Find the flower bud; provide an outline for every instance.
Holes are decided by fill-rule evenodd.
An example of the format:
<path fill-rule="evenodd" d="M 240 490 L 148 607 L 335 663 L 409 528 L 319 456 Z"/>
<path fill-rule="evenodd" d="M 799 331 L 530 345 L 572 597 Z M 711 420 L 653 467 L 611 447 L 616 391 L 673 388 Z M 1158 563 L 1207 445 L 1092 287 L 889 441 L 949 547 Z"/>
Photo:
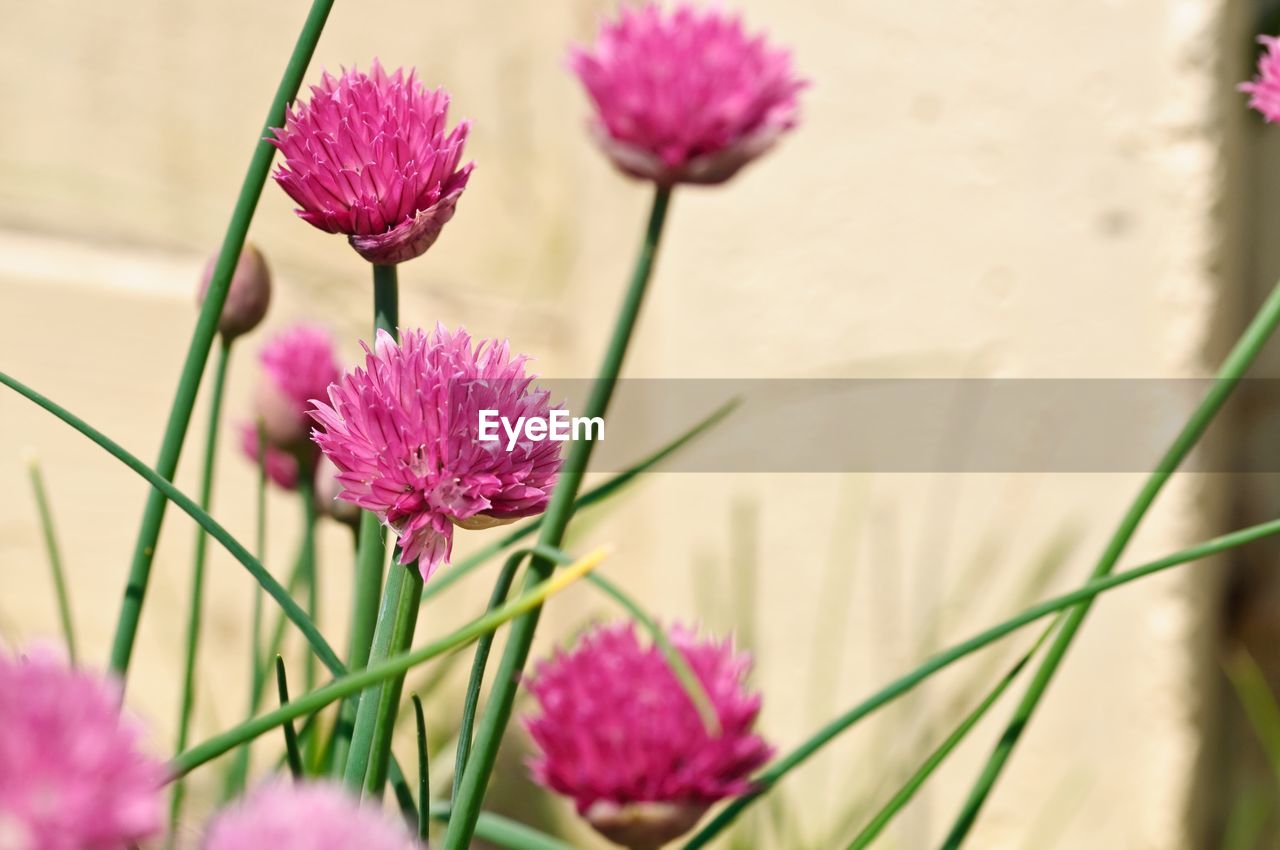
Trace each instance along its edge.
<path fill-rule="evenodd" d="M 356 529 L 359 525 L 362 511 L 360 507 L 350 502 L 339 499 L 344 487 L 337 477 L 341 472 L 326 455 L 321 454 L 316 469 L 315 495 L 318 512 Z"/>
<path fill-rule="evenodd" d="M 229 343 L 237 337 L 251 330 L 261 322 L 268 309 L 271 293 L 271 275 L 263 255 L 253 244 L 246 243 L 234 269 L 228 294 L 219 319 L 219 330 L 225 342 Z M 216 255 L 206 264 L 198 291 L 197 304 L 203 304 L 213 275 L 217 260 Z"/>

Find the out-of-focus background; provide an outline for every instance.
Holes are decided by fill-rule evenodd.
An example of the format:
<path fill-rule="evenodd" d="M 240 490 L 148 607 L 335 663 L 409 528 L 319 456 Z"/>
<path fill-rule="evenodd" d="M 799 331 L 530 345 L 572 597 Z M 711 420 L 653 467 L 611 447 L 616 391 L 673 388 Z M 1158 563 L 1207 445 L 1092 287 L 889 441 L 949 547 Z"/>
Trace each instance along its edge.
<path fill-rule="evenodd" d="M 1198 377 L 1210 374 L 1280 268 L 1280 129 L 1268 132 L 1233 87 L 1252 72 L 1252 35 L 1266 24 L 1267 5 L 1241 0 L 1087 0 L 1066 4 L 740 1 L 749 25 L 788 45 L 813 87 L 803 95 L 804 124 L 769 155 L 723 188 L 680 190 L 628 374 L 651 377 Z M 149 460 L 154 456 L 194 314 L 192 287 L 218 242 L 273 89 L 308 3 L 168 0 L 0 2 L 0 368 L 38 387 Z M 1138 474 L 656 474 L 584 521 L 580 540 L 616 542 L 608 573 L 663 615 L 733 631 L 756 654 L 765 733 L 783 749 L 934 649 L 1081 579 L 1141 479 Z M 337 3 L 312 68 L 407 63 L 453 92 L 455 113 L 475 121 L 468 151 L 479 167 L 438 246 L 401 270 L 404 324 L 462 323 L 479 336 L 507 336 L 546 375 L 581 379 L 592 372 L 645 217 L 648 192 L 613 172 L 585 134 L 586 101 L 563 64 L 567 43 L 589 38 L 609 3 L 382 1 Z M 1280 671 L 1280 593 L 1274 548 L 1256 547 L 1227 561 L 1189 568 L 1112 593 L 1096 610 L 970 843 L 983 849 L 1268 847 L 1253 822 L 1280 819 L 1277 788 L 1228 676 L 1248 649 L 1264 676 Z M 58 634 L 55 609 L 22 455 L 29 448 L 44 466 L 71 577 L 71 598 L 89 661 L 103 665 L 145 490 L 140 481 L 85 441 L 10 393 L 0 397 L 0 637 L 11 646 Z M 839 848 L 1033 638 L 1026 633 L 938 678 L 816 758 L 734 840 L 741 847 Z M 351 359 L 367 326 L 371 296 L 367 267 L 345 244 L 298 221 L 284 193 L 268 185 L 252 230 L 279 283 L 269 325 L 237 344 L 229 393 L 231 419 L 247 417 L 258 347 L 272 329 L 301 318 L 330 324 Z M 153 725 L 156 750 L 171 749 L 193 526 L 172 510 L 156 564 L 129 692 L 129 705 Z M 1274 476 L 1190 474 L 1176 477 L 1124 560 L 1134 565 L 1246 521 L 1273 517 L 1280 499 Z M 233 725 L 244 713 L 250 582 L 233 560 L 214 549 L 196 739 Z M 1013 703 L 1004 704 L 883 839 L 883 847 L 924 848 L 939 840 Z M 228 429 L 213 513 L 247 540 L 253 532 L 253 475 Z M 351 540 L 342 527 L 323 529 L 321 617 L 338 646 L 344 634 Z M 573 830 L 569 809 L 525 780 L 515 735 L 498 789 L 504 810 Z M 553 602 L 536 653 L 545 653 L 590 620 L 619 614 L 587 587 Z M 1242 410 L 1214 434 L 1214 452 L 1251 459 L 1275 455 L 1276 423 Z M 478 612 L 493 569 L 479 571 L 426 609 L 418 634 L 436 635 Z M 270 502 L 269 565 L 282 574 L 296 547 L 298 505 L 279 493 Z M 429 724 L 443 747 L 454 730 L 462 664 L 428 698 Z M 200 423 L 192 431 L 178 484 L 193 493 Z M 217 782 L 196 781 L 192 815 L 208 811 Z M 492 532 L 460 535 L 459 555 L 492 539 Z"/>

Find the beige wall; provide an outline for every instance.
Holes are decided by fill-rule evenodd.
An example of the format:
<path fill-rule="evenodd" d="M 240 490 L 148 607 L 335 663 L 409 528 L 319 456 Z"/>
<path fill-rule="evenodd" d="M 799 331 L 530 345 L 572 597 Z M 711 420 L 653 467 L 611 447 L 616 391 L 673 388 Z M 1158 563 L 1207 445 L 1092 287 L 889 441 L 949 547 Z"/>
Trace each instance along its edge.
<path fill-rule="evenodd" d="M 1217 329 L 1238 323 L 1224 240 L 1224 143 L 1239 121 L 1222 118 L 1244 38 L 1242 15 L 1223 0 L 1014 4 L 984 0 L 924 4 L 745 1 L 748 21 L 794 47 L 798 66 L 813 79 L 801 130 L 725 189 L 680 192 L 629 373 L 648 376 L 769 377 L 811 376 L 1168 377 L 1205 375 L 1220 350 Z M 267 101 L 306 3 L 156 1 L 7 3 L 0 51 L 5 129 L 0 135 L 0 367 L 37 385 L 148 459 L 154 454 L 193 313 L 189 291 L 203 257 L 216 245 Z M 1070 541 L 1053 589 L 1080 579 L 1139 480 L 1131 475 L 657 475 L 591 525 L 589 536 L 621 545 L 610 572 L 661 612 L 744 630 L 759 653 L 767 734 L 784 746 L 920 658 L 926 647 L 958 638 L 1046 590 L 1030 577 L 1054 541 Z M 471 116 L 477 173 L 440 245 L 402 271 L 405 323 L 463 322 L 480 335 L 507 335 L 548 374 L 581 378 L 592 368 L 643 220 L 645 190 L 614 175 L 582 133 L 583 100 L 561 62 L 566 41 L 588 37 L 601 4 L 384 2 L 337 4 L 316 63 L 410 63 L 454 93 L 457 114 Z M 975 835 L 975 848 L 1183 848 L 1199 751 L 1200 677 L 1211 643 L 1217 572 L 1208 567 L 1119 592 L 1098 609 Z M 63 536 L 83 641 L 102 662 L 144 493 L 137 479 L 12 395 L 0 395 L 0 635 L 18 642 L 57 629 L 19 449 L 30 445 L 44 461 Z M 913 704 L 887 713 L 788 782 L 788 802 L 810 847 L 836 846 L 850 801 L 882 799 L 895 775 L 947 729 L 945 709 L 1009 664 L 1010 648 L 931 684 Z M 368 320 L 369 282 L 356 255 L 295 219 L 283 193 L 269 185 L 252 234 L 275 264 L 282 292 L 270 322 L 316 317 L 335 325 L 349 353 Z M 157 561 L 130 700 L 170 740 L 191 527 L 174 514 Z M 231 725 L 241 712 L 247 582 L 230 558 L 215 554 L 200 736 Z M 1129 563 L 1187 544 L 1219 525 L 1212 479 L 1177 479 L 1135 542 Z M 884 846 L 924 847 L 945 828 L 999 725 L 988 725 L 911 810 Z M 251 478 L 228 439 L 214 513 L 248 537 Z M 343 634 L 346 540 L 330 529 L 324 550 L 327 630 Z M 541 646 L 609 608 L 583 589 L 558 602 Z M 429 609 L 419 633 L 434 634 L 473 613 L 486 591 L 482 576 L 458 592 L 467 603 Z M 261 332 L 239 346 L 228 407 L 245 411 Z M 294 505 L 275 499 L 270 552 L 277 566 L 291 553 Z M 194 490 L 191 450 L 179 483 Z M 432 715 L 444 725 L 456 708 L 437 703 Z"/>

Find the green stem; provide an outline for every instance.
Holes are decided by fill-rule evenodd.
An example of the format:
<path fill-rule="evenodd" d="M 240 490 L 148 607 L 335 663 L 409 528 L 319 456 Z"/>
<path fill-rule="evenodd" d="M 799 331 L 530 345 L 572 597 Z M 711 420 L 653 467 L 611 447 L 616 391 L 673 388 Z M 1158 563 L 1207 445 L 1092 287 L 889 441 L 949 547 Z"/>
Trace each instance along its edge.
<path fill-rule="evenodd" d="M 315 473 L 314 464 L 309 458 L 300 454 L 298 459 L 299 475 L 299 495 L 302 501 L 303 513 L 303 529 L 302 556 L 306 578 L 307 598 L 307 612 L 313 623 L 319 623 L 319 572 L 317 564 L 316 537 L 317 515 L 314 488 Z M 315 766 L 320 754 L 323 736 L 314 728 L 305 743 L 306 751 L 306 764 Z M 314 690 L 317 679 L 317 669 L 315 655 L 308 652 L 304 660 L 303 681 L 305 690 Z"/>
<path fill-rule="evenodd" d="M 77 644 L 61 553 L 53 522 L 52 514 L 38 461 L 33 456 L 29 461 L 29 474 L 52 577 L 59 617 L 69 659 L 72 665 L 77 664 L 78 658 Z"/>
<path fill-rule="evenodd" d="M 756 778 L 754 791 L 731 802 L 684 845 L 684 850 L 695 850 L 706 845 L 787 775 L 857 722 L 906 693 L 927 678 L 1029 624 L 1042 618 L 1072 607 L 1114 588 L 1187 563 L 1203 559 L 1258 540 L 1280 534 L 1280 518 L 1230 533 L 1112 576 L 1093 580 L 1082 587 L 1033 606 L 1019 614 L 935 655 L 912 671 L 898 678 L 825 725 L 788 754 L 776 760 Z"/>
<path fill-rule="evenodd" d="M 367 664 L 374 633 L 382 587 L 385 547 L 384 528 L 374 513 L 365 510 L 361 515 L 357 552 L 348 658 L 348 669 L 362 670 Z M 358 704 L 358 699 L 348 699 L 341 705 L 334 733 L 331 773 L 341 776 L 345 770 Z"/>
<path fill-rule="evenodd" d="M 380 795 L 385 782 L 386 760 L 390 750 L 390 734 L 404 680 L 400 680 L 387 687 L 380 687 L 360 696 L 351 723 L 351 741 L 346 750 L 343 777 L 349 789 Z M 404 650 L 411 644 L 423 584 L 414 564 L 404 567 L 393 563 L 373 628 L 371 641 L 364 650 L 365 663 L 380 661 L 392 653 Z M 373 269 L 374 303 L 374 331 L 387 331 L 393 338 L 398 337 L 398 273 L 396 265 L 374 265 Z M 361 561 L 359 568 L 371 572 L 376 558 L 379 583 L 384 554 L 383 531 L 375 517 L 367 513 L 362 519 L 359 557 Z M 367 634 L 371 617 L 370 598 L 360 600 L 364 607 L 356 615 Z M 367 574 L 363 579 L 371 588 L 375 579 Z M 346 725 L 340 716 L 339 729 L 345 732 Z M 414 611 L 407 610 L 410 599 L 414 604 Z"/>
<path fill-rule="evenodd" d="M 264 595 L 260 587 L 255 585 L 253 590 L 250 636 L 249 669 L 250 679 L 248 716 L 252 718 L 258 707 L 264 680 L 263 669 L 267 659 L 277 654 L 283 637 L 284 619 L 282 615 L 278 617 L 270 648 L 264 652 L 262 645 L 263 603 Z M 255 425 L 257 433 L 257 476 L 255 540 L 255 555 L 261 561 L 265 561 L 267 511 L 266 496 L 267 483 L 266 454 L 266 435 L 263 421 L 260 417 Z M 224 779 L 223 800 L 228 800 L 243 790 L 251 767 L 251 748 L 246 745 L 239 750 Z M 286 586 L 291 596 L 296 590 L 301 574 L 301 562 L 295 564 Z"/>
<path fill-rule="evenodd" d="M 182 751 L 187 745 L 195 700 L 196 668 L 203 612 L 204 577 L 208 547 L 208 538 L 203 528 L 197 527 L 194 549 L 190 599 L 185 642 L 182 685 L 175 751 Z M 207 512 L 210 508 L 216 463 L 217 444 L 221 419 L 221 413 L 231 348 L 230 343 L 224 338 L 218 349 L 211 395 L 199 496 L 199 507 Z M 180 781 L 174 783 L 170 797 L 169 824 L 170 842 L 176 841 L 176 826 L 180 818 L 186 786 Z"/>
<path fill-rule="evenodd" d="M 261 561 L 265 561 L 267 512 L 266 496 L 267 486 L 266 451 L 266 438 L 264 423 L 260 418 L 256 424 L 257 432 L 257 470 L 255 542 L 255 555 Z M 260 588 L 255 586 L 253 590 L 250 664 L 251 682 L 257 676 L 260 662 L 262 647 L 263 595 Z"/>
<path fill-rule="evenodd" d="M 307 612 L 312 621 L 318 624 L 318 607 L 319 603 L 318 574 L 316 563 L 316 543 L 315 539 L 316 511 L 314 492 L 314 470 L 300 458 L 299 465 L 298 493 L 302 502 L 303 512 L 302 568 L 305 577 L 307 592 Z M 315 656 L 308 652 L 304 669 L 304 689 L 309 690 L 314 689 L 316 680 Z M 316 740 L 319 736 L 313 736 L 312 740 Z"/>
<path fill-rule="evenodd" d="M 491 694 L 479 724 L 473 752 L 469 759 L 443 843 L 444 850 L 462 850 L 469 847 L 489 778 L 496 762 L 497 751 L 511 715 L 517 691 L 541 612 L 536 608 L 512 624 L 509 640 L 498 668 Z M 597 374 L 583 415 L 596 418 L 605 414 L 645 297 L 670 199 L 670 189 L 656 188 L 645 236 L 602 363 Z M 586 440 L 573 443 L 547 508 L 538 542 L 559 547 L 569 522 L 594 443 Z M 545 580 L 556 567 L 552 560 L 537 556 L 531 561 L 525 586 Z"/>
<path fill-rule="evenodd" d="M 373 635 L 382 587 L 385 550 L 384 528 L 374 513 L 366 511 L 361 513 L 360 543 L 358 547 L 348 657 L 348 667 L 353 670 L 362 668 L 367 662 Z"/>
<path fill-rule="evenodd" d="M 250 673 L 250 685 L 246 718 L 252 718 L 260 707 L 266 686 L 267 677 L 266 660 L 279 654 L 284 638 L 285 626 L 288 621 L 281 610 L 277 615 L 270 637 L 264 650 L 260 655 L 255 652 Z M 233 798 L 244 789 L 251 767 L 251 748 L 247 743 L 237 751 L 236 756 L 225 777 L 222 798 L 224 802 Z M 300 551 L 285 584 L 292 597 L 302 587 L 303 565 Z M 259 601 L 263 595 L 260 588 L 255 588 Z"/>
<path fill-rule="evenodd" d="M 476 839 L 506 850 L 575 850 L 571 846 L 547 834 L 540 832 L 511 819 L 489 812 L 483 812 L 479 815 L 474 833 Z M 451 805 L 446 802 L 438 802 L 430 805 L 429 812 L 431 819 L 447 823 L 450 818 Z"/>
<path fill-rule="evenodd" d="M 282 126 L 287 105 L 295 97 L 320 36 L 334 0 L 314 0 L 269 109 L 217 257 L 212 277 L 191 339 L 165 429 L 155 470 L 160 477 L 169 481 L 174 476 L 200 384 L 235 267 L 240 255 L 276 149 L 267 140 L 270 128 Z M 110 661 L 111 670 L 119 676 L 122 686 L 126 679 L 167 502 L 162 493 L 152 491 L 147 500 L 116 625 Z"/>
<path fill-rule="evenodd" d="M 1276 285 L 1223 363 L 1209 391 L 1178 434 L 1138 493 L 1105 547 L 1091 574 L 1092 579 L 1111 574 L 1136 530 L 1165 484 L 1198 442 L 1280 322 L 1280 284 Z M 944 850 L 955 850 L 961 846 L 1063 660 L 1091 607 L 1087 602 L 1070 612 L 974 785 L 943 845 Z"/>
<path fill-rule="evenodd" d="M 299 748 L 297 732 L 291 719 L 282 724 L 286 745 L 286 758 L 292 777 L 296 780 L 301 779 L 304 775 L 302 755 Z M 282 707 L 289 703 L 289 694 L 285 667 L 283 659 L 279 654 L 275 658 L 277 688 L 279 703 Z"/>
<path fill-rule="evenodd" d="M 373 265 L 374 305 L 374 330 L 385 330 L 394 338 L 398 338 L 399 312 L 398 285 L 398 267 L 394 265 Z"/>
<path fill-rule="evenodd" d="M 117 443 L 80 418 L 32 388 L 0 371 L 0 384 L 10 388 L 55 416 L 88 438 L 137 474 L 196 521 L 245 568 L 298 628 L 319 658 L 331 672 L 346 670 L 333 649 L 289 593 L 239 541 L 188 496 Z"/>
<path fill-rule="evenodd" d="M 482 685 L 493 640 L 493 633 L 482 636 L 477 643 L 464 700 L 463 710 L 457 738 L 454 773 L 450 800 L 457 800 L 460 784 L 471 751 L 473 728 Z M 529 553 L 525 549 L 514 553 L 506 560 L 493 587 L 486 611 L 496 610 L 508 597 L 515 574 L 520 564 Z"/>
<path fill-rule="evenodd" d="M 932 753 L 852 841 L 847 850 L 865 850 L 891 822 L 896 815 L 907 805 L 932 774 L 951 754 L 999 700 L 1050 635 L 1056 624 L 1051 624 L 1041 635 L 1036 642 L 999 681 L 996 686 L 944 741 Z"/>
<path fill-rule="evenodd" d="M 649 471 L 727 417 L 741 402 L 737 399 L 731 399 L 677 438 L 624 470 L 585 492 L 575 500 L 573 508 L 575 512 L 609 498 L 631 483 L 640 475 Z M 539 516 L 521 525 L 438 574 L 424 589 L 423 598 L 424 603 L 514 544 L 532 535 L 541 528 L 543 517 Z"/>
<path fill-rule="evenodd" d="M 372 663 L 363 671 L 347 673 L 281 707 L 239 725 L 176 756 L 171 763 L 171 778 L 177 778 L 232 749 L 290 720 L 317 712 L 335 701 L 403 675 L 413 667 L 462 647 L 543 603 L 546 599 L 568 587 L 598 566 L 607 553 L 602 549 L 585 556 L 574 564 L 493 612 L 473 621 L 444 637 L 430 642 L 410 652 L 397 654 L 377 663 Z"/>
<path fill-rule="evenodd" d="M 351 754 L 345 774 L 349 786 L 353 787 L 353 772 L 363 756 L 367 761 L 367 769 L 362 780 L 365 796 L 381 799 L 385 784 L 395 721 L 403 689 L 403 674 L 362 694 L 353 731 Z M 423 583 L 416 564 L 394 565 L 388 579 L 383 610 L 380 615 L 370 655 L 370 665 L 409 649 L 415 630 Z M 373 712 L 371 721 L 365 720 L 366 708 Z"/>
<path fill-rule="evenodd" d="M 417 745 L 417 757 L 419 769 L 418 778 L 418 838 L 425 846 L 428 836 L 428 821 L 427 812 L 430 801 L 429 792 L 429 767 L 428 746 L 424 710 L 420 699 L 416 694 L 411 697 L 415 721 Z"/>

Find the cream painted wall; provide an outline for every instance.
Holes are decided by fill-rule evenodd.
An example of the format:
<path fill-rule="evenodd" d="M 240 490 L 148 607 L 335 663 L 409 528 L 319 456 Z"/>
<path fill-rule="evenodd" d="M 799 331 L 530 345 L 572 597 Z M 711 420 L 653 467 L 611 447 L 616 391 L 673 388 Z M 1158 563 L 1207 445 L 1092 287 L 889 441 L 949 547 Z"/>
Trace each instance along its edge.
<path fill-rule="evenodd" d="M 746 1 L 747 20 L 794 47 L 798 65 L 812 80 L 802 129 L 728 187 L 680 192 L 629 374 L 658 377 L 964 376 L 985 377 L 1176 377 L 1205 375 L 1237 318 L 1224 245 L 1224 148 L 1239 122 L 1221 117 L 1244 38 L 1243 12 L 1223 0 L 1102 0 L 1022 7 L 986 0 L 922 4 Z M 0 151 L 0 367 L 35 384 L 149 459 L 155 450 L 193 313 L 189 296 L 202 258 L 216 245 L 272 87 L 306 3 L 148 1 L 4 3 L 0 53 L 4 123 Z M 784 747 L 924 654 L 1039 595 L 1078 583 L 1140 479 L 1130 475 L 659 475 L 590 524 L 589 537 L 620 544 L 610 572 L 661 612 L 740 630 L 759 654 L 765 731 Z M 477 334 L 510 336 L 550 376 L 583 377 L 593 367 L 644 216 L 645 189 L 613 174 L 582 133 L 584 103 L 562 63 L 565 42 L 588 37 L 603 3 L 338 3 L 315 64 L 411 63 L 454 93 L 456 113 L 473 118 L 474 180 L 439 245 L 402 271 L 405 323 L 462 322 Z M 1218 573 L 1209 566 L 1119 592 L 1099 607 L 975 835 L 974 848 L 1188 848 Z M 13 395 L 0 395 L 0 634 L 12 642 L 55 633 L 56 623 L 19 450 L 30 445 L 44 462 L 73 576 L 72 594 L 91 659 L 103 662 L 143 494 L 138 481 Z M 880 800 L 920 744 L 945 734 L 952 701 L 1012 663 L 1014 645 L 930 685 L 915 702 L 889 712 L 789 781 L 787 799 L 809 847 L 837 846 L 849 800 Z M 334 325 L 351 355 L 366 323 L 370 286 L 355 254 L 296 220 L 283 193 L 268 186 L 252 234 L 275 264 L 281 292 L 270 323 L 317 317 Z M 130 700 L 155 725 L 161 750 L 171 738 L 191 528 L 174 512 L 160 549 Z M 199 736 L 230 726 L 242 712 L 247 583 L 232 560 L 216 553 Z M 1136 540 L 1127 564 L 1167 552 L 1220 526 L 1213 479 L 1179 477 Z M 938 840 L 999 727 L 989 723 L 904 818 L 884 845 L 916 849 Z M 251 477 L 228 438 L 214 513 L 249 536 Z M 327 629 L 342 640 L 347 541 L 331 528 L 324 549 Z M 582 589 L 555 603 L 540 649 L 609 608 Z M 419 633 L 434 634 L 474 613 L 487 590 L 481 577 L 425 619 Z M 290 558 L 295 506 L 273 499 L 270 554 L 277 569 Z M 260 331 L 237 350 L 229 409 L 246 410 Z M 1066 551 L 1058 573 L 1036 585 L 1033 567 L 1058 540 Z M 758 846 L 797 847 L 758 824 Z M 195 490 L 190 449 L 178 483 Z M 437 703 L 432 716 L 442 724 L 455 708 Z"/>

